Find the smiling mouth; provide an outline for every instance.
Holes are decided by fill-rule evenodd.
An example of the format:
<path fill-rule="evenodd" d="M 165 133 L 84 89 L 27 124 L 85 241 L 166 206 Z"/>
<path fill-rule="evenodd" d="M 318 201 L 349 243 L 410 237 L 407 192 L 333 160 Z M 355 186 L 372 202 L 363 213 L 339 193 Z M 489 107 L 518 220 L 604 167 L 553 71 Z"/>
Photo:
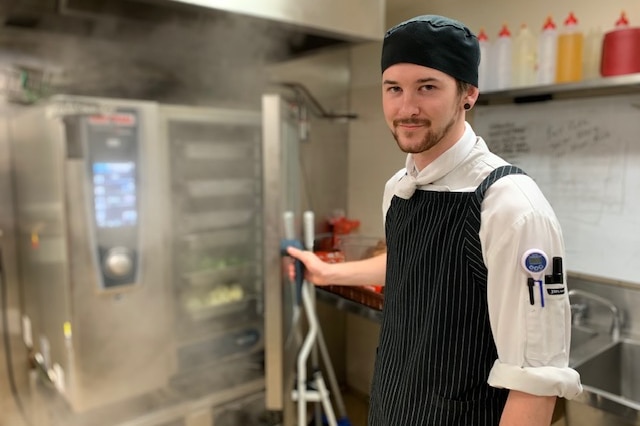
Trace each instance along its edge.
<path fill-rule="evenodd" d="M 429 122 L 425 120 L 408 119 L 404 120 L 395 120 L 393 124 L 395 128 L 400 127 L 404 128 L 413 129 L 421 127 L 427 127 L 429 124 Z"/>
<path fill-rule="evenodd" d="M 422 129 L 426 129 L 429 127 L 425 124 L 400 124 L 395 126 L 395 128 L 397 132 L 401 132 L 408 133 L 408 134 L 416 132 Z"/>

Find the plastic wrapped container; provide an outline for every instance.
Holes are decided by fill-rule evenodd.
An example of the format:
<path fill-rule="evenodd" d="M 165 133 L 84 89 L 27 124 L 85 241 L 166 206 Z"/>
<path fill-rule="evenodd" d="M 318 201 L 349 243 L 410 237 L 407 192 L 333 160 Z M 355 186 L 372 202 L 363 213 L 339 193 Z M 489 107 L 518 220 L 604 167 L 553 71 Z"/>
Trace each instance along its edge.
<path fill-rule="evenodd" d="M 346 261 L 359 260 L 371 257 L 381 252 L 384 247 L 384 242 L 381 238 L 368 236 L 354 235 L 344 235 L 339 237 L 339 248 L 343 253 Z"/>

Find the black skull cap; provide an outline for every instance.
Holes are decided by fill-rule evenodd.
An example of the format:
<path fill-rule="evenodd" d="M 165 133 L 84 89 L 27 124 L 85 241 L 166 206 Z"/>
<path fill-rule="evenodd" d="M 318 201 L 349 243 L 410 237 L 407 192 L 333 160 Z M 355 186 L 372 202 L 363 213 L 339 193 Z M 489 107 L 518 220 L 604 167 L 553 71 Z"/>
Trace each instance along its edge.
<path fill-rule="evenodd" d="M 383 41 L 381 63 L 382 73 L 390 66 L 400 63 L 410 63 L 439 70 L 457 79 L 471 84 L 478 88 L 478 70 L 480 59 L 480 49 L 477 37 L 462 23 L 453 19 L 437 15 L 421 15 L 400 23 L 387 31 Z"/>

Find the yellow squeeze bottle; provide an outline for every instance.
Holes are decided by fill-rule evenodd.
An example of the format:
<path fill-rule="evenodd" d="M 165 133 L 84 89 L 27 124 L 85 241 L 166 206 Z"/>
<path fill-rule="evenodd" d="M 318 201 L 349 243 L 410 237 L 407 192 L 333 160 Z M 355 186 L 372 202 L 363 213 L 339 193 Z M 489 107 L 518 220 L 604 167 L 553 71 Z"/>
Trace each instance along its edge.
<path fill-rule="evenodd" d="M 558 36 L 556 71 L 556 83 L 560 83 L 580 81 L 582 78 L 584 41 L 584 36 L 578 27 L 578 22 L 572 11 L 564 22 L 564 26 L 563 30 Z"/>

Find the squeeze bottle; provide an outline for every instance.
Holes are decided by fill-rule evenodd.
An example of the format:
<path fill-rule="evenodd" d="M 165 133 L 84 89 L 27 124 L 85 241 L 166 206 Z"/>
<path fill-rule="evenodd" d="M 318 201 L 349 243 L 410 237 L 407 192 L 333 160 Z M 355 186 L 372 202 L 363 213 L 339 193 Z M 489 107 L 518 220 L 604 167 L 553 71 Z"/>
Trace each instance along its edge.
<path fill-rule="evenodd" d="M 615 23 L 615 29 L 619 29 L 628 28 L 629 26 L 629 22 L 627 18 L 626 13 L 622 11 L 620 16 L 618 19 Z"/>
<path fill-rule="evenodd" d="M 613 29 L 605 33 L 603 39 L 600 71 L 602 76 L 606 77 L 611 76 L 640 73 L 640 27 L 630 27 L 626 15 L 623 11 Z"/>
<path fill-rule="evenodd" d="M 495 67 L 495 89 L 499 90 L 507 88 L 511 86 L 512 56 L 512 45 L 511 34 L 506 23 L 502 27 L 498 35 L 498 38 L 495 43 L 492 50 L 492 61 Z"/>
<path fill-rule="evenodd" d="M 578 26 L 578 22 L 572 11 L 564 22 L 563 30 L 558 36 L 556 72 L 556 82 L 559 83 L 579 81 L 582 79 L 582 68 L 584 44 L 584 37 Z"/>
<path fill-rule="evenodd" d="M 556 70 L 558 34 L 556 26 L 551 15 L 548 15 L 545 21 L 538 39 L 537 79 L 538 84 L 543 85 L 554 84 L 556 77 Z"/>
<path fill-rule="evenodd" d="M 493 89 L 492 76 L 489 69 L 490 65 L 490 50 L 491 46 L 488 37 L 483 28 L 478 33 L 478 38 L 480 50 L 479 79 L 479 89 L 482 93 Z"/>
<path fill-rule="evenodd" d="M 522 23 L 519 32 L 513 40 L 512 65 L 512 86 L 516 87 L 523 86 L 530 86 L 536 84 L 536 69 L 537 43 L 535 37 L 526 24 Z"/>
<path fill-rule="evenodd" d="M 583 69 L 583 78 L 586 80 L 600 77 L 600 69 L 603 37 L 603 33 L 600 27 L 598 27 L 590 30 L 587 34 L 585 39 Z"/>

